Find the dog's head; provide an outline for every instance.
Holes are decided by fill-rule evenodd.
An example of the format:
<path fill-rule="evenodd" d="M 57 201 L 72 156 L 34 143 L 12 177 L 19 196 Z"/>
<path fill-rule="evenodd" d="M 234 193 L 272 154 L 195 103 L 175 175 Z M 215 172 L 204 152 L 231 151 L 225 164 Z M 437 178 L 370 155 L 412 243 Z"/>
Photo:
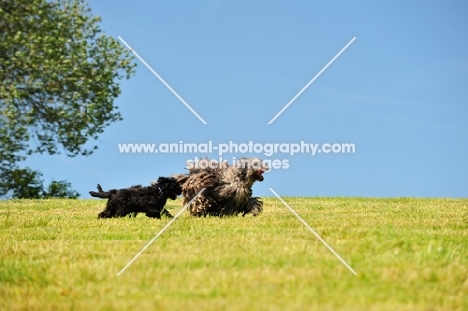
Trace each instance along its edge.
<path fill-rule="evenodd" d="M 159 177 L 157 181 L 154 185 L 157 185 L 165 195 L 167 195 L 170 199 L 174 200 L 176 199 L 179 194 L 180 196 L 182 192 L 182 188 L 181 185 L 177 180 L 176 178 L 170 177 Z"/>
<path fill-rule="evenodd" d="M 264 180 L 263 174 L 265 171 L 269 171 L 268 165 L 258 158 L 254 157 L 255 158 L 242 158 L 238 160 L 237 165 L 238 169 L 244 171 L 248 183 L 252 184 L 256 181 L 260 181 L 260 182 Z"/>

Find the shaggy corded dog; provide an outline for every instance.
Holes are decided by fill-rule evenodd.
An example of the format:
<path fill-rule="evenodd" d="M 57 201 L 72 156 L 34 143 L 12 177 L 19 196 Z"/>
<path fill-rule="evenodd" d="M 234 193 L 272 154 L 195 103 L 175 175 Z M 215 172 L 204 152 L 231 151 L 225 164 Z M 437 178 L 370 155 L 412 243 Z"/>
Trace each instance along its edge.
<path fill-rule="evenodd" d="M 182 191 L 180 183 L 174 177 L 160 177 L 157 181 L 150 186 L 144 187 L 140 185 L 122 189 L 114 189 L 104 192 L 99 184 L 97 186 L 99 192 L 90 191 L 90 196 L 109 199 L 106 206 L 105 210 L 98 214 L 98 218 L 102 218 L 123 217 L 129 215 L 134 217 L 138 213 L 145 213 L 147 217 L 157 218 L 161 218 L 161 213 L 169 217 L 173 217 L 164 207 L 168 198 L 174 200 L 180 195 Z"/>
<path fill-rule="evenodd" d="M 214 163 L 207 159 L 199 161 L 198 166 L 189 168 L 189 174 L 173 175 L 182 185 L 183 205 L 189 203 L 202 188 L 205 188 L 204 192 L 191 203 L 187 208 L 192 216 L 232 216 L 240 214 L 243 216 L 250 213 L 255 216 L 262 212 L 263 208 L 263 204 L 258 197 L 252 197 L 252 186 L 255 182 L 264 180 L 263 173 L 270 168 L 261 160 L 257 158 L 242 158 L 236 163 L 230 166 L 225 162 L 217 166 L 209 165 L 209 163 Z"/>

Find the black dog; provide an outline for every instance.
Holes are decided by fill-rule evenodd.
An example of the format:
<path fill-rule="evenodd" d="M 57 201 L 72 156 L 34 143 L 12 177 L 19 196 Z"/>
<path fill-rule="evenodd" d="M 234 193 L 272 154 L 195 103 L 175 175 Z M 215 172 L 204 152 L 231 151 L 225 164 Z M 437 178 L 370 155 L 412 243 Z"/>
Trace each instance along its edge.
<path fill-rule="evenodd" d="M 105 210 L 98 214 L 98 218 L 102 218 L 123 217 L 129 215 L 135 217 L 137 213 L 144 212 L 148 217 L 157 218 L 161 218 L 161 213 L 169 217 L 173 217 L 164 207 L 168 198 L 175 200 L 182 191 L 180 183 L 175 178 L 169 177 L 159 177 L 158 181 L 150 186 L 144 187 L 140 185 L 122 189 L 114 189 L 104 192 L 99 184 L 97 186 L 99 192 L 89 191 L 90 195 L 94 197 L 105 198 L 109 199 L 106 206 Z"/>

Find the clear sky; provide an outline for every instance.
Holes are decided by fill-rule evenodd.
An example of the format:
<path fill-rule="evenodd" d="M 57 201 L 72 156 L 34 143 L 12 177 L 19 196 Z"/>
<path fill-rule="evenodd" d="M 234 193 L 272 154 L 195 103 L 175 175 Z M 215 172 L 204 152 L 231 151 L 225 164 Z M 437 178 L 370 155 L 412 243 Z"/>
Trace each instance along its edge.
<path fill-rule="evenodd" d="M 118 143 L 201 143 L 211 141 L 215 144 L 232 142 L 245 143 L 353 143 L 357 147 L 353 154 L 278 154 L 268 157 L 263 154 L 226 154 L 222 157 L 230 161 L 233 156 L 258 156 L 264 159 L 288 160 L 289 168 L 273 170 L 265 175 L 265 180 L 254 185 L 254 196 L 273 196 L 268 187 L 285 196 L 444 197 L 468 197 L 468 1 L 334 1 L 93 1 L 89 3 L 93 14 L 101 16 L 103 32 L 116 38 L 120 36 L 207 122 L 206 126 L 186 107 L 137 59 L 136 76 L 121 82 L 122 92 L 116 102 L 125 120 L 110 125 L 97 141 L 99 148 L 92 156 L 71 158 L 64 156 L 35 155 L 27 160 L 26 164 L 43 172 L 45 181 L 66 179 L 85 199 L 99 182 L 104 189 L 125 187 L 135 184 L 147 184 L 158 177 L 184 172 L 185 161 L 200 155 L 218 158 L 218 154 L 124 154 L 119 152 Z M 355 36 L 354 42 L 271 124 L 267 123 Z"/>

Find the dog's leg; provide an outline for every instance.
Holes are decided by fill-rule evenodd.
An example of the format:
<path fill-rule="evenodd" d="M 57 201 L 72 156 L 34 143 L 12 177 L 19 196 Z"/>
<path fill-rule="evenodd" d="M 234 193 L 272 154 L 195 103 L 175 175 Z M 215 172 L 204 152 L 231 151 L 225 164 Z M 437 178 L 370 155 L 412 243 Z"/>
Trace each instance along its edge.
<path fill-rule="evenodd" d="M 251 199 L 250 197 L 245 208 L 244 209 L 242 216 L 244 216 L 249 213 L 250 213 L 254 216 L 256 216 L 262 212 L 263 210 L 263 202 L 257 197 L 252 197 Z"/>
<path fill-rule="evenodd" d="M 171 213 L 168 211 L 167 210 L 164 206 L 161 212 L 162 215 L 164 215 L 169 218 L 174 218 L 172 214 L 171 216 Z"/>
<path fill-rule="evenodd" d="M 94 197 L 104 198 L 108 198 L 109 200 L 107 201 L 106 208 L 102 212 L 98 214 L 98 219 L 103 218 L 111 218 L 113 217 L 112 208 L 112 201 L 111 196 L 109 192 L 104 192 L 101 187 L 98 183 L 97 188 L 99 192 L 90 191 L 89 193 Z"/>
<path fill-rule="evenodd" d="M 134 213 L 130 213 L 129 216 L 130 218 L 134 218 L 137 217 L 138 213 L 136 212 L 132 212 Z"/>
<path fill-rule="evenodd" d="M 112 215 L 107 212 L 109 211 L 105 210 L 104 211 L 98 214 L 98 219 L 103 218 L 112 218 Z"/>
<path fill-rule="evenodd" d="M 105 210 L 98 215 L 98 218 L 108 218 L 119 217 L 126 216 L 121 214 L 122 210 L 118 207 L 120 206 L 119 201 L 114 198 L 110 198 L 107 202 Z"/>
<path fill-rule="evenodd" d="M 114 217 L 126 217 L 124 216 L 135 214 L 129 210 L 127 205 L 123 204 L 124 205 L 120 204 L 119 205 L 114 207 L 115 212 L 114 213 Z"/>
<path fill-rule="evenodd" d="M 148 211 L 147 213 L 146 211 L 146 216 L 152 218 L 156 218 L 160 219 L 161 218 L 160 213 L 159 211 Z"/>

